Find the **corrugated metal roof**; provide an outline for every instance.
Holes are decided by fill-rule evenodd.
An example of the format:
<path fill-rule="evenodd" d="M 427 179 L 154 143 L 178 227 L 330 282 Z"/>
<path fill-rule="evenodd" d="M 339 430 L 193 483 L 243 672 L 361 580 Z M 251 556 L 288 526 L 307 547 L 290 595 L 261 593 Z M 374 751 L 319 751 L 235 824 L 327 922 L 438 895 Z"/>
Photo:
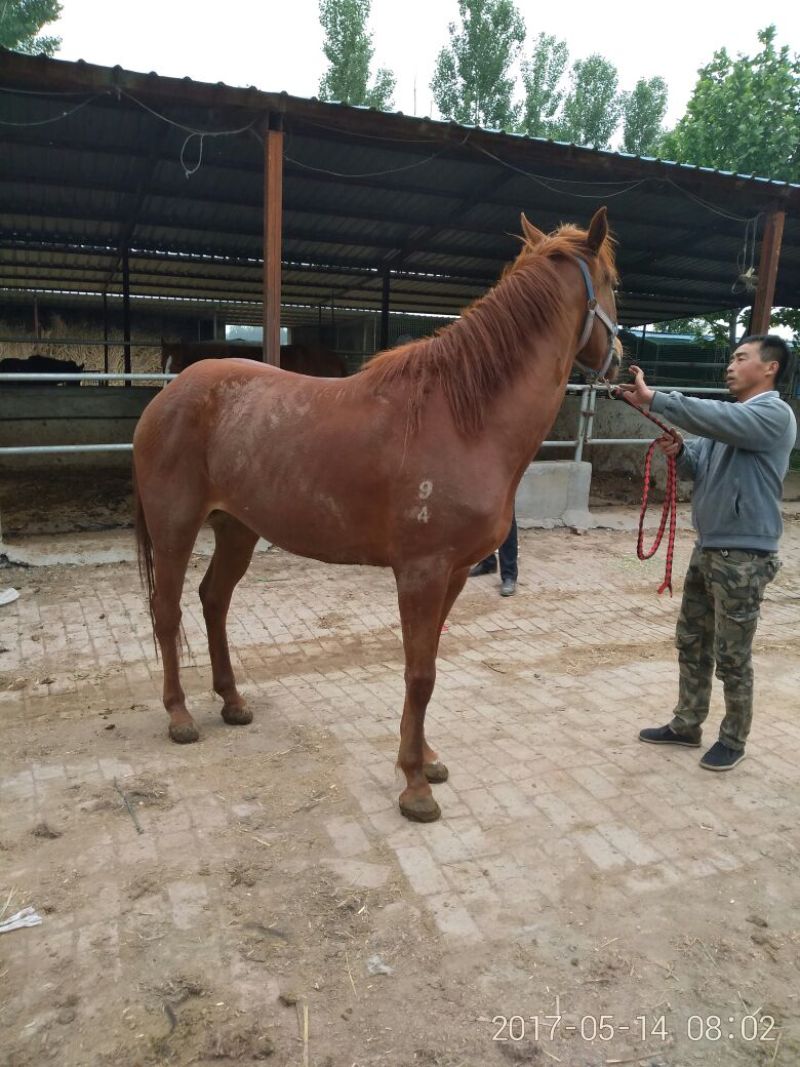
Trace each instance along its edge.
<path fill-rule="evenodd" d="M 797 304 L 800 287 L 800 186 L 475 128 L 262 92 L 0 52 L 0 300 L 32 289 L 117 295 L 121 292 L 121 248 L 129 247 L 132 295 L 217 302 L 257 304 L 261 297 L 263 154 L 259 132 L 269 120 L 285 130 L 282 296 L 286 308 L 380 308 L 383 274 L 390 272 L 392 310 L 456 313 L 492 284 L 517 250 L 520 211 L 546 231 L 565 221 L 583 222 L 604 202 L 619 243 L 621 322 L 632 324 L 743 306 L 753 298 L 734 290 L 743 259 L 753 253 L 747 221 L 757 219 L 757 253 L 764 213 L 777 204 L 787 211 L 775 304 Z"/>

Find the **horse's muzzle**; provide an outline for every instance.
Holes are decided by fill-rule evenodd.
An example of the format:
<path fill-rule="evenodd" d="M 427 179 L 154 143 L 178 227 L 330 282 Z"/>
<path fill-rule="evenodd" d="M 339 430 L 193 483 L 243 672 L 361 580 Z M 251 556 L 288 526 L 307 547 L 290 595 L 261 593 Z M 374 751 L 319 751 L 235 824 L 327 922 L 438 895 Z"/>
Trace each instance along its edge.
<path fill-rule="evenodd" d="M 619 337 L 615 336 L 613 342 L 613 350 L 608 370 L 605 377 L 609 381 L 615 381 L 618 377 L 621 366 L 623 354 L 623 349 Z"/>

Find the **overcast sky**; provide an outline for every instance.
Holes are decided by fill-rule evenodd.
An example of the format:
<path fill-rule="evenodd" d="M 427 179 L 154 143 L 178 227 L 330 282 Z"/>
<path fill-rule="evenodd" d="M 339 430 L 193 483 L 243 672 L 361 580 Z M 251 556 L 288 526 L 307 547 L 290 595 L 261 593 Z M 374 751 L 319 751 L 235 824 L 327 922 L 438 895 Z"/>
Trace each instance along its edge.
<path fill-rule="evenodd" d="M 317 0 L 225 0 L 214 4 L 193 0 L 64 0 L 61 19 L 44 31 L 59 34 L 64 41 L 57 57 L 168 75 L 286 92 L 301 96 L 315 95 L 325 66 Z M 671 0 L 653 5 L 646 0 L 542 2 L 516 0 L 531 41 L 540 30 L 566 40 L 572 61 L 598 51 L 618 67 L 621 89 L 631 89 L 640 77 L 664 76 L 670 88 L 667 122 L 672 124 L 681 116 L 695 83 L 698 68 L 710 60 L 715 49 L 724 46 L 733 54 L 757 50 L 756 31 L 772 22 L 777 25 L 779 42 L 800 53 L 800 1 L 776 0 L 750 5 L 737 0 Z M 408 113 L 435 114 L 429 86 L 437 53 L 448 38 L 447 24 L 458 17 L 458 0 L 372 0 L 371 28 L 375 50 L 374 65 L 389 67 L 397 77 L 395 108 Z"/>

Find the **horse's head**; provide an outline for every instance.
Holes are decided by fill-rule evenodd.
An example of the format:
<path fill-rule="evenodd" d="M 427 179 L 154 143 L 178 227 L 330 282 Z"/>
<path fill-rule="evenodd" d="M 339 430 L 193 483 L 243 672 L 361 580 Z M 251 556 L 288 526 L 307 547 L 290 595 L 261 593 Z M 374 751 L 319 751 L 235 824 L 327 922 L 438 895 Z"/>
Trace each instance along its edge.
<path fill-rule="evenodd" d="M 586 302 L 583 322 L 573 358 L 576 365 L 582 370 L 595 376 L 614 380 L 618 373 L 622 356 L 622 347 L 618 338 L 615 290 L 618 279 L 614 258 L 613 242 L 609 233 L 606 207 L 601 207 L 594 215 L 586 232 L 570 226 L 563 227 L 556 233 L 551 254 L 564 254 L 576 264 L 581 273 Z M 522 221 L 526 250 L 535 251 L 538 244 L 547 239 L 545 234 L 530 223 L 523 214 Z"/>

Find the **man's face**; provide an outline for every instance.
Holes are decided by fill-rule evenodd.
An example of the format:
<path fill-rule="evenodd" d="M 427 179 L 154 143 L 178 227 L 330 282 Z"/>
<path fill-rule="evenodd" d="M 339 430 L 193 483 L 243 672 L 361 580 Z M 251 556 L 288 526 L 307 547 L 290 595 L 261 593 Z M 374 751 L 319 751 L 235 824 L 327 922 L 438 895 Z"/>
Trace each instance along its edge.
<path fill-rule="evenodd" d="M 751 342 L 739 346 L 734 352 L 726 371 L 726 382 L 731 393 L 736 397 L 745 399 L 765 390 L 774 388 L 774 376 L 778 368 L 777 361 L 762 361 L 759 342 Z"/>

